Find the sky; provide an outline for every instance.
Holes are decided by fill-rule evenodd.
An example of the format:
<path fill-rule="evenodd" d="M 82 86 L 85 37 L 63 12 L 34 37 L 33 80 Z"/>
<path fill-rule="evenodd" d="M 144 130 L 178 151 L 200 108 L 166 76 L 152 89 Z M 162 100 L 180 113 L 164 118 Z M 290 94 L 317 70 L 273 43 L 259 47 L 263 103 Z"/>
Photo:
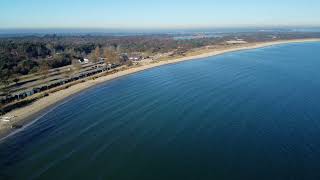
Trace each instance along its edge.
<path fill-rule="evenodd" d="M 54 0 L 0 0 L 0 29 L 11 28 L 125 28 L 197 28 L 220 27 L 239 27 L 286 26 L 320 26 L 320 0 L 156 0 Z"/>

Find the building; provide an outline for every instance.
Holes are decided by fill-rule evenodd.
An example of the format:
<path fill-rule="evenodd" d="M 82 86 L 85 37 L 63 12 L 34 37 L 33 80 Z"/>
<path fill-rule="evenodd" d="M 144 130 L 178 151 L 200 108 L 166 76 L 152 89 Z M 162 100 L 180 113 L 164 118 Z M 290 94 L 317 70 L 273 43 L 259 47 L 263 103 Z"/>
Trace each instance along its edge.
<path fill-rule="evenodd" d="M 82 64 L 88 64 L 89 63 L 89 59 L 79 59 L 79 63 Z"/>
<path fill-rule="evenodd" d="M 131 56 L 130 55 L 129 60 L 134 61 L 139 61 L 143 59 L 142 56 Z"/>

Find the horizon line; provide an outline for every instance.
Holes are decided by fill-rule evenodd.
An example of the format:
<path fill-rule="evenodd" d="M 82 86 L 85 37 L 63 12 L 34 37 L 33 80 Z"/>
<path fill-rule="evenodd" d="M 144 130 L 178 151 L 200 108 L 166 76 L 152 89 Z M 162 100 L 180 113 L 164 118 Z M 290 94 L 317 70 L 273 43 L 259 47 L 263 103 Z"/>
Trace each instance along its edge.
<path fill-rule="evenodd" d="M 297 25 L 296 25 L 274 24 L 276 25 L 235 25 L 215 26 L 187 26 L 189 25 L 183 26 L 153 26 L 147 27 L 143 26 L 139 27 L 123 27 L 119 26 L 101 27 L 93 27 L 95 26 L 89 27 L 76 26 L 64 27 L 35 27 L 0 27 L 0 30 L 8 30 L 13 29 L 17 30 L 22 29 L 28 30 L 28 29 L 32 30 L 35 29 L 39 30 L 44 29 L 92 29 L 107 30 L 111 30 L 115 29 L 120 30 L 118 29 L 127 30 L 134 30 L 139 29 L 137 30 L 142 30 L 147 29 L 145 30 L 153 29 L 160 30 L 165 29 L 163 30 L 178 29 L 212 29 L 231 28 L 229 29 L 236 28 L 320 28 L 320 24 L 298 25 Z"/>

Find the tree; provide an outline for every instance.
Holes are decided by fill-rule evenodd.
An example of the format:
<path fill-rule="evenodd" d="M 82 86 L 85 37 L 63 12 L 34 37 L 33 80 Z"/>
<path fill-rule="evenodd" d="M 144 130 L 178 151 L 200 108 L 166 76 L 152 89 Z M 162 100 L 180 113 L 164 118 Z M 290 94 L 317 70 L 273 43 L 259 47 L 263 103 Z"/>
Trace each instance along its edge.
<path fill-rule="evenodd" d="M 37 67 L 38 63 L 32 60 L 24 60 L 20 62 L 19 63 L 17 67 L 18 68 L 15 68 L 17 72 L 23 75 L 25 75 L 29 73 L 33 68 Z"/>
<path fill-rule="evenodd" d="M 50 50 L 51 57 L 52 56 L 55 54 L 55 49 L 53 45 L 51 44 L 46 44 L 46 48 Z"/>
<path fill-rule="evenodd" d="M 14 76 L 13 74 L 13 82 L 17 85 L 20 80 L 19 76 L 15 74 Z"/>
<path fill-rule="evenodd" d="M 3 110 L 3 106 L 4 106 L 0 101 L 0 115 L 4 114 Z"/>
<path fill-rule="evenodd" d="M 1 92 L 5 95 L 3 96 L 8 96 L 10 93 L 10 81 L 8 80 L 2 80 L 0 83 L 2 87 L 1 88 Z"/>
<path fill-rule="evenodd" d="M 104 59 L 106 64 L 110 63 L 115 64 L 119 63 L 119 57 L 117 53 L 115 51 L 108 48 L 104 48 L 104 52 L 103 54 L 105 59 Z"/>
<path fill-rule="evenodd" d="M 4 115 L 5 113 L 4 106 L 5 105 L 0 102 L 0 115 Z"/>
<path fill-rule="evenodd" d="M 0 71 L 0 89 L 2 93 L 6 96 L 8 96 L 10 93 L 10 79 L 12 75 L 9 70 L 5 69 L 5 70 Z"/>
<path fill-rule="evenodd" d="M 80 63 L 76 62 L 74 62 L 73 65 L 74 70 L 77 72 L 78 72 L 82 69 L 82 65 Z"/>
<path fill-rule="evenodd" d="M 41 79 L 46 80 L 44 79 L 48 78 L 49 74 L 49 70 L 50 68 L 47 62 L 43 62 L 40 64 L 39 71 L 42 76 Z"/>
<path fill-rule="evenodd" d="M 70 78 L 74 73 L 74 68 L 68 68 L 65 72 L 65 78 Z"/>
<path fill-rule="evenodd" d="M 99 46 L 97 46 L 94 51 L 92 57 L 93 62 L 98 62 L 100 57 L 100 50 Z"/>
<path fill-rule="evenodd" d="M 77 61 L 73 61 L 72 66 L 71 68 L 67 69 L 67 71 L 65 73 L 65 77 L 68 78 L 72 76 L 74 74 L 80 71 L 82 67 L 82 66 L 81 64 L 76 62 Z"/>
<path fill-rule="evenodd" d="M 8 96 L 10 93 L 10 81 L 8 80 L 9 79 L 5 80 L 4 79 L 0 81 L 1 89 L 0 89 L 4 96 Z"/>
<path fill-rule="evenodd" d="M 57 68 L 69 65 L 72 63 L 72 57 L 68 54 L 55 54 L 53 58 L 53 60 L 48 61 L 47 65 L 48 64 L 51 68 Z"/>
<path fill-rule="evenodd" d="M 134 65 L 132 61 L 128 61 L 127 65 L 130 67 Z"/>

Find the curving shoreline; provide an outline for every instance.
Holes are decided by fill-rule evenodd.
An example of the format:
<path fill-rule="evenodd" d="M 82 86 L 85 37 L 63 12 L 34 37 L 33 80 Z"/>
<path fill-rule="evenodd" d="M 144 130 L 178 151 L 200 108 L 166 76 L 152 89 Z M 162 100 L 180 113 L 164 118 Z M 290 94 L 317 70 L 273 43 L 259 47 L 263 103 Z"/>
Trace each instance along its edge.
<path fill-rule="evenodd" d="M 11 121 L 13 123 L 17 123 L 25 125 L 30 124 L 39 118 L 36 117 L 43 115 L 47 112 L 52 110 L 56 106 L 63 101 L 84 90 L 107 81 L 138 72 L 152 68 L 158 67 L 164 65 L 177 63 L 189 60 L 194 60 L 207 57 L 218 55 L 230 52 L 260 48 L 276 45 L 292 43 L 315 42 L 320 42 L 320 39 L 297 39 L 295 40 L 287 40 L 267 42 L 255 43 L 251 43 L 235 46 L 218 49 L 213 49 L 209 52 L 203 53 L 198 55 L 194 55 L 181 58 L 177 58 L 172 60 L 166 60 L 137 67 L 135 67 L 112 74 L 98 78 L 94 80 L 89 80 L 83 83 L 77 84 L 72 86 L 67 89 L 61 90 L 57 92 L 53 93 L 46 97 L 42 98 L 35 102 L 27 106 L 11 111 L 4 116 L 18 116 Z M 0 122 L 0 142 L 20 130 L 14 131 L 4 122 Z M 26 129 L 28 125 L 24 127 Z"/>

